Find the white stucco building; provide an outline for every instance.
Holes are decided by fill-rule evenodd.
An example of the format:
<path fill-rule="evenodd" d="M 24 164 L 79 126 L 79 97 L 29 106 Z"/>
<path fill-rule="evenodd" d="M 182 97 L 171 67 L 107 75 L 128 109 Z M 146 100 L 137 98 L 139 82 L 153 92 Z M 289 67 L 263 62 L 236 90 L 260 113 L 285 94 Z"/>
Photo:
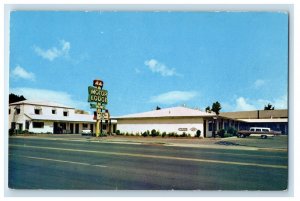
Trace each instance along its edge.
<path fill-rule="evenodd" d="M 217 116 L 214 112 L 209 113 L 195 109 L 184 107 L 174 107 L 157 110 L 115 117 L 111 117 L 117 121 L 117 129 L 124 133 L 140 134 L 148 130 L 150 131 L 154 129 L 161 132 L 175 132 L 180 135 L 184 132 L 192 136 L 196 135 L 197 130 L 201 130 L 201 137 L 213 137 L 213 132 L 217 133 L 218 130 L 223 129 L 233 128 L 237 130 L 248 129 L 252 126 L 253 127 L 257 126 L 264 127 L 270 127 L 272 130 L 281 131 L 283 135 L 288 133 L 288 112 L 286 109 L 282 110 L 260 110 L 236 112 L 227 112 L 221 113 Z"/>
<path fill-rule="evenodd" d="M 116 128 L 122 132 L 133 133 L 133 134 L 145 132 L 145 131 L 154 129 L 161 132 L 176 132 L 177 134 L 181 134 L 185 133 L 195 137 L 197 130 L 201 130 L 201 136 L 208 137 L 212 135 L 212 132 L 208 130 L 207 124 L 208 120 L 213 119 L 214 116 L 217 116 L 213 113 L 209 113 L 194 109 L 183 107 L 171 107 L 173 108 L 168 108 L 133 114 L 116 117 L 111 117 L 117 120 L 118 124 Z"/>
<path fill-rule="evenodd" d="M 75 134 L 80 133 L 84 129 L 89 129 L 93 132 L 95 132 L 95 121 L 92 115 L 80 112 L 74 108 L 51 102 L 39 101 L 32 101 L 26 100 L 9 104 L 9 129 L 14 129 L 18 131 L 28 130 L 29 132 L 38 133 L 53 133 L 57 134 L 64 133 L 73 133 Z M 102 126 L 102 130 L 106 132 L 113 132 L 116 128 L 116 122 L 107 122 L 103 121 Z"/>

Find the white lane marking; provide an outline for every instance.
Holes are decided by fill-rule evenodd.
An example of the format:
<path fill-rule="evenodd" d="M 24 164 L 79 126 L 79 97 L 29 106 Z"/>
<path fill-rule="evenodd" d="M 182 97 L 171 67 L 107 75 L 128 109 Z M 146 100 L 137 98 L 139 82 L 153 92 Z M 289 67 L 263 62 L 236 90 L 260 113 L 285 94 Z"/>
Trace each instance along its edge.
<path fill-rule="evenodd" d="M 38 157 L 30 156 L 22 155 L 8 154 L 14 156 L 27 158 L 32 159 L 41 160 L 52 161 L 56 162 L 67 163 L 80 165 L 93 166 L 102 167 L 106 167 L 108 166 L 100 165 L 95 165 L 88 163 L 77 162 L 73 161 L 61 160 L 49 158 Z"/>
<path fill-rule="evenodd" d="M 108 155 L 125 156 L 135 157 L 150 158 L 158 159 L 179 160 L 187 161 L 202 162 L 209 163 L 226 164 L 230 165 L 251 166 L 260 167 L 271 168 L 286 169 L 289 168 L 285 165 L 281 165 L 261 164 L 257 163 L 237 162 L 232 161 L 212 160 L 209 159 L 191 158 L 176 157 L 170 156 L 153 155 L 137 154 L 128 153 L 114 152 L 101 151 L 89 150 L 70 149 L 64 148 L 47 147 L 35 146 L 29 146 L 23 147 L 22 145 L 10 144 L 9 146 L 21 147 L 26 148 L 44 149 L 53 150 L 58 150 L 62 151 L 79 152 L 89 153 L 104 154 Z"/>

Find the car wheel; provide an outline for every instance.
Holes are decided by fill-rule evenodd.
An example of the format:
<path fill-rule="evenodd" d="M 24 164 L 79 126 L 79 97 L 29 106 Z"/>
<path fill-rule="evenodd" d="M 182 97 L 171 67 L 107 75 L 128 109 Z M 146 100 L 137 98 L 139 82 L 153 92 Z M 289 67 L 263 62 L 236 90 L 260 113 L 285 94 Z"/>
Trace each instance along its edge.
<path fill-rule="evenodd" d="M 263 139 L 267 139 L 267 136 L 266 135 L 262 135 L 261 138 Z"/>
<path fill-rule="evenodd" d="M 245 135 L 244 134 L 240 134 L 240 138 L 245 138 Z"/>

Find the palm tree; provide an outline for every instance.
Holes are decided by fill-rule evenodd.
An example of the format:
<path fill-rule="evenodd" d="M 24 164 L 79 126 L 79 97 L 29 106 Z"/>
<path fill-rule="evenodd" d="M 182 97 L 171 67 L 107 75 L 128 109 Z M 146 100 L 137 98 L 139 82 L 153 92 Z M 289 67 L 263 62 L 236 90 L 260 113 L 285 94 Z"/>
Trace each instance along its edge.
<path fill-rule="evenodd" d="M 267 106 L 265 104 L 264 110 L 274 110 L 275 109 L 274 106 L 272 106 L 269 102 Z"/>
<path fill-rule="evenodd" d="M 219 113 L 222 108 L 220 103 L 217 101 L 216 102 L 212 104 L 212 108 L 211 111 L 215 112 L 217 116 L 215 120 L 214 118 L 213 131 L 213 137 L 215 137 L 215 129 L 216 125 L 218 122 L 218 117 Z"/>

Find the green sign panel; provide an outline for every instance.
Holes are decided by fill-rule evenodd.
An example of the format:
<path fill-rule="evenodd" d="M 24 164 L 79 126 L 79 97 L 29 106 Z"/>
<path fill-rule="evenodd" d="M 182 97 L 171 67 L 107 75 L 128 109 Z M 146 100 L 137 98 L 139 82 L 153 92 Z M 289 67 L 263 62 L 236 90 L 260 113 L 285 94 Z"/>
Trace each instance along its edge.
<path fill-rule="evenodd" d="M 103 105 L 96 104 L 90 103 L 90 108 L 93 109 L 105 109 L 105 106 Z"/>
<path fill-rule="evenodd" d="M 98 89 L 94 87 L 89 86 L 88 89 L 89 94 L 88 98 L 88 102 L 95 102 L 105 104 L 107 104 L 107 97 L 108 93 L 107 90 L 104 90 Z"/>

